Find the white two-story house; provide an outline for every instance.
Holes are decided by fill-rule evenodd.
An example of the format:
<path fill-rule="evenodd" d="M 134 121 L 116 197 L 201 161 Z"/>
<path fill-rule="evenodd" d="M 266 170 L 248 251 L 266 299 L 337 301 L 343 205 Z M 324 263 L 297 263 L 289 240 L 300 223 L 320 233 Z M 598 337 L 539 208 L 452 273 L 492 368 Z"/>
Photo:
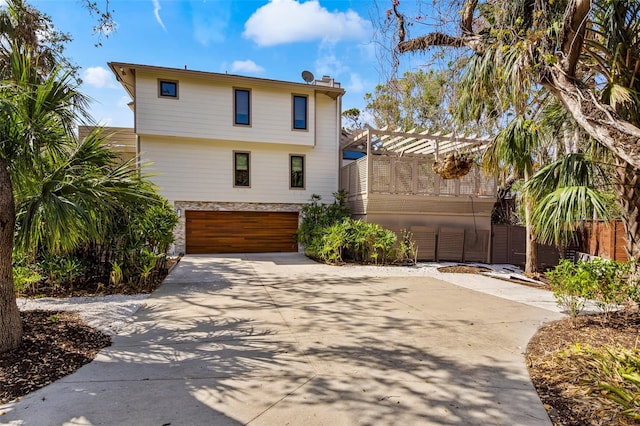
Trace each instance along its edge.
<path fill-rule="evenodd" d="M 176 252 L 193 253 L 272 252 L 298 250 L 295 235 L 298 224 L 300 207 L 316 193 L 329 202 L 338 189 L 341 100 L 344 90 L 328 76 L 305 84 L 191 70 L 113 62 L 108 64 L 131 98 L 135 121 L 134 129 L 140 162 L 148 165 L 142 172 L 154 175 L 150 178 L 158 187 L 161 194 L 171 202 L 180 218 L 175 234 Z"/>

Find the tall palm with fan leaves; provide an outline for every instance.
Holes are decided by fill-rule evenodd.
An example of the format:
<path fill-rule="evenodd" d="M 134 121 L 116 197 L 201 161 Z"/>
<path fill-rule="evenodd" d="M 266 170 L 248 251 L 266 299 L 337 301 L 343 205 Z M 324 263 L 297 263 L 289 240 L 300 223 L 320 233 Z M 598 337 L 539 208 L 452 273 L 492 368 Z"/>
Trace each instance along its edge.
<path fill-rule="evenodd" d="M 104 138 L 99 128 L 79 142 L 75 132 L 78 124 L 93 124 L 87 113 L 87 99 L 79 92 L 75 70 L 63 56 L 63 44 L 69 37 L 56 31 L 48 17 L 20 0 L 8 0 L 0 10 L 0 353 L 18 347 L 22 334 L 22 326 L 15 298 L 12 270 L 12 256 L 39 252 L 66 253 L 89 241 L 101 241 L 113 226 L 124 206 L 162 204 L 154 189 L 134 168 L 119 164 L 116 155 L 103 146 Z"/>
<path fill-rule="evenodd" d="M 535 157 L 543 145 L 544 141 L 544 136 L 539 127 L 533 120 L 520 115 L 516 117 L 502 130 L 497 135 L 488 146 L 483 155 L 482 162 L 483 169 L 490 173 L 494 174 L 501 171 L 513 176 L 520 178 L 527 182 L 533 174 Z M 529 274 L 537 274 L 537 239 L 531 224 L 531 215 L 533 207 L 533 200 L 527 193 L 523 193 L 523 201 L 525 213 L 526 237 L 526 249 L 525 272 Z"/>
<path fill-rule="evenodd" d="M 582 143 L 575 143 L 565 149 L 565 156 L 539 170 L 525 188 L 531 196 L 538 199 L 532 217 L 535 230 L 544 242 L 562 245 L 573 242 L 576 236 L 575 229 L 583 220 L 591 218 L 608 219 L 610 215 L 605 194 L 614 188 L 625 230 L 627 244 L 626 249 L 630 258 L 638 259 L 640 255 L 639 217 L 640 213 L 640 185 L 637 168 L 628 163 L 592 139 L 579 128 L 568 111 L 556 107 L 545 115 L 545 120 L 556 130 L 572 126 L 574 132 L 581 133 Z M 583 84 L 591 86 L 600 97 L 601 101 L 630 123 L 640 126 L 640 3 L 624 1 L 614 2 L 594 2 L 592 18 L 586 34 L 584 55 L 589 70 L 582 73 Z"/>
<path fill-rule="evenodd" d="M 103 135 L 101 128 L 97 127 L 85 138 L 77 142 L 74 136 L 60 146 L 58 152 L 52 155 L 46 155 L 37 169 L 31 169 L 15 176 L 16 184 L 14 190 L 16 205 L 16 251 L 23 256 L 32 256 L 43 253 L 52 254 L 66 254 L 89 242 L 100 242 L 110 234 L 111 227 L 117 222 L 128 206 L 153 206 L 161 203 L 153 186 L 140 171 L 131 166 L 131 162 L 121 163 L 119 156 L 105 145 L 108 138 Z"/>
<path fill-rule="evenodd" d="M 57 69 L 43 76 L 36 58 L 16 46 L 8 59 L 13 75 L 0 84 L 0 141 L 0 284 L 0 352 L 16 347 L 21 337 L 20 319 L 15 300 L 12 275 L 12 251 L 26 257 L 38 253 L 65 254 L 91 241 L 101 241 L 127 205 L 162 203 L 152 185 L 136 170 L 128 164 L 120 164 L 117 156 L 104 145 L 105 138 L 99 127 L 83 140 L 78 141 L 74 131 L 77 121 L 88 120 L 85 108 L 85 98 L 78 92 L 71 72 Z"/>

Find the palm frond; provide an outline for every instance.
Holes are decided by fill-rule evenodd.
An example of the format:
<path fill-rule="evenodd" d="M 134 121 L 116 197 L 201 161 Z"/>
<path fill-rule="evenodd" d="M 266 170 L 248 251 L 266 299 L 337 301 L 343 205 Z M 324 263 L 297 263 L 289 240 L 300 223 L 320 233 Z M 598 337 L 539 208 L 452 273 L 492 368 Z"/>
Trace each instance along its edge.
<path fill-rule="evenodd" d="M 574 187 L 583 186 L 592 188 L 596 188 L 604 183 L 608 181 L 606 168 L 602 163 L 594 161 L 588 156 L 582 153 L 574 153 L 565 156 L 559 160 L 551 163 L 543 167 L 536 172 L 522 188 L 534 199 L 541 199 L 544 195 L 564 187 Z"/>
<path fill-rule="evenodd" d="M 505 168 L 511 168 L 518 174 L 530 173 L 533 169 L 534 157 L 536 150 L 543 142 L 544 135 L 540 128 L 533 121 L 522 116 L 517 116 L 501 131 L 498 134 L 488 146 L 483 155 L 482 162 L 482 166 L 485 171 L 489 173 L 497 172 Z"/>
<path fill-rule="evenodd" d="M 536 203 L 531 215 L 532 225 L 539 242 L 561 246 L 576 242 L 577 237 L 575 231 L 583 221 L 597 218 L 605 220 L 609 220 L 609 214 L 606 207 L 607 201 L 603 194 L 589 187 L 583 186 L 569 186 L 556 189 L 546 195 Z"/>

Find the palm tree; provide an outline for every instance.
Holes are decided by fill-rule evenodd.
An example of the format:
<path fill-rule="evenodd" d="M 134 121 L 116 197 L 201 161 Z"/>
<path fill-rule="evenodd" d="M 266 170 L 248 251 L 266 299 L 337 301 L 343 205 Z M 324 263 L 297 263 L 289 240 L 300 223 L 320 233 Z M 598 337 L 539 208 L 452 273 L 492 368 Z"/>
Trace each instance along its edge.
<path fill-rule="evenodd" d="M 535 155 L 543 144 L 543 134 L 533 120 L 518 116 L 511 121 L 493 140 L 489 145 L 483 155 L 482 164 L 484 170 L 492 174 L 508 169 L 510 174 L 521 178 L 528 182 L 533 173 Z M 537 271 L 537 253 L 536 236 L 532 227 L 531 216 L 534 199 L 526 193 L 522 193 L 525 210 L 525 220 L 527 240 L 526 245 L 526 252 L 525 273 L 534 275 Z"/>
<path fill-rule="evenodd" d="M 12 258 L 15 224 L 15 205 L 13 176 L 19 176 L 29 169 L 38 170 L 44 157 L 57 155 L 68 135 L 72 133 L 75 120 L 86 116 L 86 100 L 71 83 L 71 75 L 57 69 L 43 76 L 38 65 L 37 57 L 14 44 L 7 60 L 6 73 L 0 85 L 0 299 L 0 352 L 15 348 L 21 340 L 22 331 L 18 309 L 15 301 L 12 272 Z"/>
<path fill-rule="evenodd" d="M 42 253 L 55 254 L 68 253 L 89 242 L 102 241 L 109 235 L 114 219 L 131 205 L 153 206 L 160 203 L 154 188 L 129 162 L 122 164 L 115 153 L 104 145 L 106 139 L 101 128 L 95 128 L 85 139 L 75 142 L 75 135 L 69 135 L 69 141 L 63 142 L 55 155 L 45 154 L 38 168 L 32 168 L 16 175 L 15 193 L 17 218 L 16 249 L 23 255 Z"/>
<path fill-rule="evenodd" d="M 586 220 L 594 218 L 608 220 L 611 214 L 606 196 L 606 187 L 609 180 L 607 173 L 609 167 L 592 157 L 590 153 L 572 153 L 542 168 L 525 184 L 524 191 L 531 197 L 537 200 L 531 216 L 532 226 L 540 242 L 562 247 L 574 243 L 578 243 L 576 229 Z"/>
<path fill-rule="evenodd" d="M 599 1 L 594 3 L 592 25 L 590 25 L 584 51 L 599 80 L 594 77 L 593 86 L 599 85 L 602 102 L 610 106 L 612 110 L 629 123 L 640 129 L 640 2 L 631 0 Z M 626 250 L 630 259 L 640 259 L 640 166 L 630 162 L 622 156 L 614 153 L 613 159 L 615 164 L 615 187 L 620 205 L 627 243 Z"/>

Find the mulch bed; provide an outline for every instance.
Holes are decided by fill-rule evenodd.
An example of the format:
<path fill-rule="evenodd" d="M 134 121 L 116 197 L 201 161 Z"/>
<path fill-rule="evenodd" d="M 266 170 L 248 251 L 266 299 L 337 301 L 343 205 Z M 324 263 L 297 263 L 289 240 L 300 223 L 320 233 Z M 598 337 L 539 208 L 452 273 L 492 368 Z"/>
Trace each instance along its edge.
<path fill-rule="evenodd" d="M 75 371 L 92 360 L 101 349 L 112 345 L 110 337 L 84 324 L 76 312 L 60 312 L 36 310 L 21 312 L 24 333 L 21 345 L 14 350 L 0 354 L 0 403 L 6 403 L 43 387 L 50 383 Z"/>
<path fill-rule="evenodd" d="M 74 372 L 82 366 L 92 361 L 100 350 L 111 345 L 110 337 L 84 323 L 77 312 L 33 310 L 20 312 L 23 325 L 23 339 L 21 345 L 14 350 L 0 354 L 0 404 L 6 403 L 39 389 L 56 380 Z M 34 289 L 30 296 L 43 297 L 101 296 L 113 294 L 137 294 L 154 292 L 162 282 L 168 272 L 137 288 L 121 286 L 98 286 L 91 284 L 72 290 L 41 286 Z M 169 271 L 180 261 L 180 257 L 168 259 Z"/>
<path fill-rule="evenodd" d="M 575 385 L 580 384 L 576 377 L 569 371 L 564 360 L 559 355 L 578 345 L 583 348 L 589 347 L 595 349 L 618 346 L 632 349 L 637 348 L 640 342 L 640 311 L 623 311 L 612 313 L 608 319 L 602 314 L 563 319 L 543 326 L 528 344 L 526 355 L 530 377 L 554 425 L 580 426 L 586 425 L 621 424 L 640 424 L 627 417 L 622 417 L 620 406 L 600 402 L 593 399 L 598 395 L 576 394 L 567 391 L 570 381 Z"/>

